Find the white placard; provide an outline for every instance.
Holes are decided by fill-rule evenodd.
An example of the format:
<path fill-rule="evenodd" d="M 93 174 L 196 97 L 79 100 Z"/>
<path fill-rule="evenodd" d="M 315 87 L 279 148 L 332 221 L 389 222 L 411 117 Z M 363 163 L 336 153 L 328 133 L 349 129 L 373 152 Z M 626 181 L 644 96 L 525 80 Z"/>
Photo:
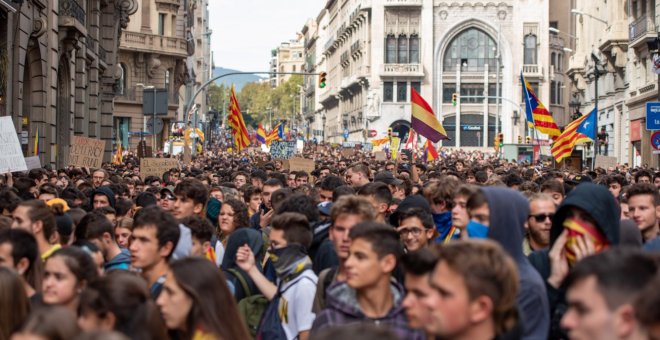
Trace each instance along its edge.
<path fill-rule="evenodd" d="M 15 172 L 16 171 L 26 171 L 27 167 L 15 128 L 11 116 L 0 117 L 0 174 L 9 171 Z"/>

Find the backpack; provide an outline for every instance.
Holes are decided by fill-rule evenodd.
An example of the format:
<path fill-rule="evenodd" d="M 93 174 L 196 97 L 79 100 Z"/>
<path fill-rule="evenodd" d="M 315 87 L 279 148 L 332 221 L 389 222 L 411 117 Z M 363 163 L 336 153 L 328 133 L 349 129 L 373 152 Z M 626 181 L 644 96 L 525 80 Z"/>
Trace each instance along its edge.
<path fill-rule="evenodd" d="M 245 325 L 253 338 L 256 336 L 262 316 L 270 302 L 268 300 L 263 294 L 255 294 L 257 295 L 252 295 L 241 300 L 238 304 L 239 313 Z"/>
<path fill-rule="evenodd" d="M 280 285 L 278 287 L 277 292 L 271 301 L 269 301 L 259 323 L 255 339 L 258 340 L 288 340 L 286 334 L 282 325 L 282 321 L 280 311 L 280 301 L 283 294 L 290 288 L 296 285 L 297 283 L 288 286 L 286 289 L 282 290 Z M 307 279 L 311 281 L 311 279 L 307 277 L 303 277 L 296 282 L 302 281 L 303 279 Z"/>

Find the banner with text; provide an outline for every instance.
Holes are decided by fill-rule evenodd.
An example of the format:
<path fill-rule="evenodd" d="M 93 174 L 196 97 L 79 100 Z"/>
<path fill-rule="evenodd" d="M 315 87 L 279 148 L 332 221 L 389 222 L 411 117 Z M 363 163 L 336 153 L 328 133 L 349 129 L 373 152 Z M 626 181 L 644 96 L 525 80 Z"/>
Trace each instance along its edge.
<path fill-rule="evenodd" d="M 150 176 L 156 176 L 162 180 L 163 173 L 168 171 L 173 168 L 178 168 L 178 163 L 177 159 L 171 158 L 144 158 L 140 160 L 140 175 L 143 180 Z"/>
<path fill-rule="evenodd" d="M 11 116 L 0 117 L 0 172 L 4 173 L 9 171 L 13 172 L 18 171 L 26 171 L 27 168 L 19 140 Z"/>
<path fill-rule="evenodd" d="M 273 141 L 270 146 L 270 152 L 272 159 L 288 159 L 295 154 L 296 146 L 296 141 Z"/>
<path fill-rule="evenodd" d="M 70 147 L 69 160 L 69 165 L 78 167 L 101 168 L 103 159 L 105 145 L 106 141 L 78 136 L 74 136 Z"/>

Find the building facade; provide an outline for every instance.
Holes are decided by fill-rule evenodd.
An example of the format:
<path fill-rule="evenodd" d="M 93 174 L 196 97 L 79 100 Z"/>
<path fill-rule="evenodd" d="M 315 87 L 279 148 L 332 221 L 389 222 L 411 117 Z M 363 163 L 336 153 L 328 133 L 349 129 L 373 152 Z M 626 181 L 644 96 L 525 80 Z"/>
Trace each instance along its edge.
<path fill-rule="evenodd" d="M 67 165 L 72 136 L 84 136 L 106 140 L 105 161 L 110 160 L 113 144 L 113 109 L 119 71 L 117 60 L 120 36 L 129 23 L 129 17 L 137 11 L 138 3 L 133 0 L 43 0 L 9 1 L 0 1 L 0 115 L 12 115 L 25 156 L 33 156 L 35 137 L 38 133 L 38 155 L 42 164 L 62 168 Z"/>
<path fill-rule="evenodd" d="M 317 19 L 328 21 L 325 25 L 318 24 L 318 37 L 316 41 L 316 72 L 327 71 L 327 87 L 316 90 L 318 97 L 315 108 L 316 119 L 325 120 L 325 135 L 328 142 L 366 142 L 370 136 L 383 136 L 390 127 L 401 137 L 407 135 L 410 125 L 410 88 L 415 88 L 435 109 L 451 140 L 442 142 L 443 146 L 482 148 L 492 144 L 495 130 L 503 132 L 506 144 L 528 135 L 524 119 L 520 73 L 524 75 L 544 103 L 549 103 L 552 75 L 550 66 L 549 4 L 547 0 L 525 0 L 497 3 L 474 1 L 457 2 L 433 0 L 329 0 Z M 458 96 L 457 103 L 451 103 L 455 92 Z"/>
<path fill-rule="evenodd" d="M 136 150 L 138 143 L 142 140 L 155 151 L 162 150 L 164 143 L 169 139 L 173 125 L 181 118 L 179 112 L 183 112 L 184 98 L 180 92 L 185 90 L 185 85 L 193 82 L 190 71 L 188 57 L 193 56 L 195 52 L 195 41 L 192 35 L 195 18 L 195 11 L 201 1 L 194 0 L 136 0 L 140 9 L 132 16 L 128 26 L 121 36 L 119 52 L 119 79 L 112 127 L 125 149 L 127 144 L 131 150 Z M 156 133 L 155 137 L 150 133 L 153 117 L 143 115 L 143 92 L 156 90 L 167 90 L 167 113 L 156 117 L 155 129 Z"/>
<path fill-rule="evenodd" d="M 283 42 L 275 49 L 271 50 L 271 55 L 270 68 L 272 72 L 300 72 L 303 70 L 305 61 L 304 56 L 304 43 L 300 40 L 291 40 L 287 42 Z M 270 75 L 270 83 L 273 88 L 278 86 L 287 81 L 292 76 L 289 74 L 277 74 L 275 73 Z"/>
<path fill-rule="evenodd" d="M 196 91 L 211 78 L 212 63 L 210 43 L 211 33 L 209 29 L 209 17 L 208 4 L 209 0 L 197 0 L 194 6 L 194 23 L 191 29 L 192 38 L 195 42 L 194 55 L 188 57 L 188 67 L 191 80 L 185 88 L 185 92 L 186 103 L 190 100 Z M 183 117 L 183 113 L 186 108 L 182 106 L 178 120 L 184 122 L 191 121 L 203 130 L 205 130 L 203 125 L 208 122 L 207 88 L 204 88 L 196 97 L 194 101 L 197 113 L 197 122 L 195 122 L 195 114 L 191 117 Z"/>

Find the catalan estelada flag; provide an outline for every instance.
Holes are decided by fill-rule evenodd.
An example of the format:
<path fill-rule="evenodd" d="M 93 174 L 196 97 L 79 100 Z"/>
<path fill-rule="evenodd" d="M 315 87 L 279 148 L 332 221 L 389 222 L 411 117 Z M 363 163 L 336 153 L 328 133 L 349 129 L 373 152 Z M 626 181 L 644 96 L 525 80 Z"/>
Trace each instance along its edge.
<path fill-rule="evenodd" d="M 436 160 L 439 156 L 437 151 L 431 142 L 427 138 L 424 149 L 425 153 L 425 161 L 428 162 Z"/>
<path fill-rule="evenodd" d="M 416 132 L 435 143 L 443 139 L 449 139 L 445 130 L 434 114 L 432 109 L 428 104 L 417 92 L 412 86 L 411 88 L 411 99 L 412 109 L 411 126 Z"/>
<path fill-rule="evenodd" d="M 283 139 L 282 138 L 281 134 L 283 133 L 283 123 L 279 122 L 271 131 L 266 137 L 266 145 L 270 145 L 272 141 L 275 141 Z"/>
<path fill-rule="evenodd" d="M 233 135 L 236 148 L 236 151 L 239 152 L 245 148 L 247 148 L 250 142 L 248 133 L 240 108 L 238 101 L 236 97 L 235 90 L 233 84 L 232 86 L 230 97 L 230 110 L 228 122 L 229 125 L 232 129 L 232 135 Z"/>
<path fill-rule="evenodd" d="M 588 114 L 584 115 L 567 125 L 563 132 L 557 137 L 551 149 L 551 153 L 557 162 L 560 162 L 565 158 L 571 155 L 573 149 L 576 144 L 583 142 L 595 140 L 596 136 L 596 121 L 597 109 L 595 108 Z"/>
<path fill-rule="evenodd" d="M 34 155 L 37 156 L 38 156 L 40 152 L 39 143 L 39 131 L 37 127 L 36 132 L 34 138 Z"/>
<path fill-rule="evenodd" d="M 548 135 L 553 139 L 560 135 L 561 133 L 551 114 L 538 98 L 532 89 L 530 84 L 524 78 L 522 71 L 520 75 L 523 86 L 523 91 L 526 108 L 526 117 L 529 126 L 534 128 L 540 132 Z"/>
<path fill-rule="evenodd" d="M 262 144 L 266 144 L 266 134 L 262 124 L 259 124 L 258 127 L 256 136 L 256 140 L 260 143 Z"/>

